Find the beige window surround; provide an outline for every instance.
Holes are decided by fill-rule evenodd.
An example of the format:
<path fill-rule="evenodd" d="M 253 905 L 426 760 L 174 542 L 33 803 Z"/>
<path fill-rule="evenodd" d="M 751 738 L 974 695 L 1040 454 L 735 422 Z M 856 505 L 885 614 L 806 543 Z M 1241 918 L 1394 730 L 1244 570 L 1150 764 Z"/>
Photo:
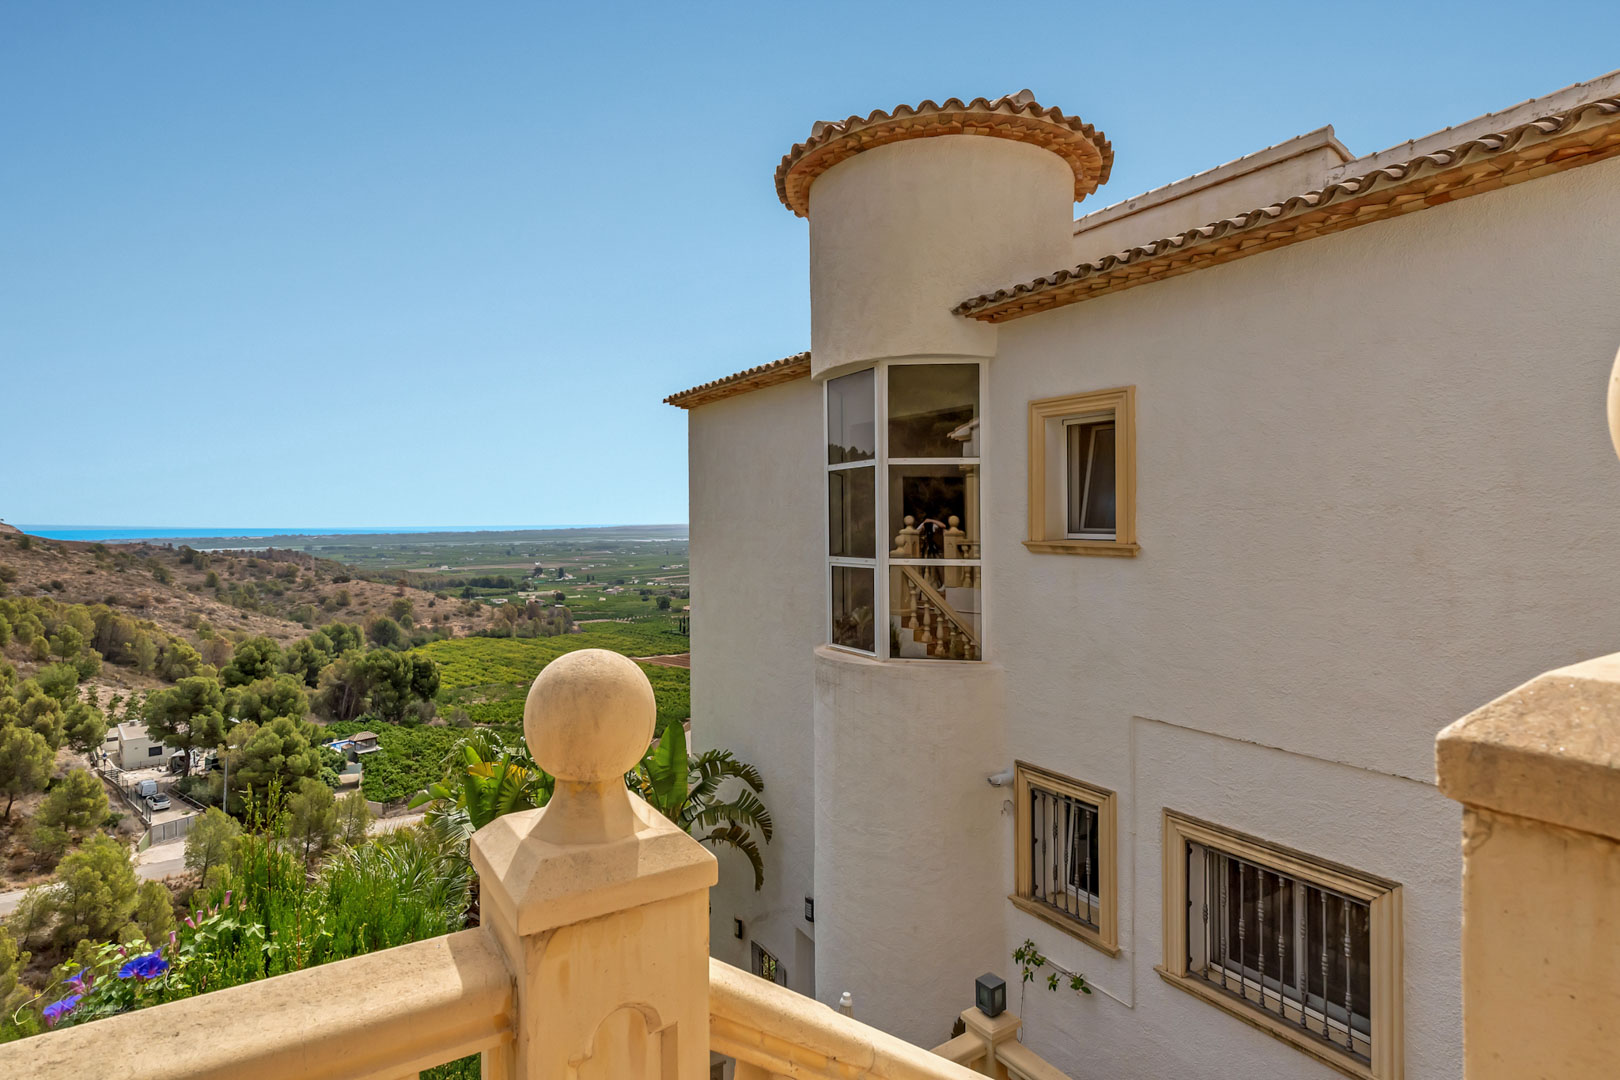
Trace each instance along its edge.
<path fill-rule="evenodd" d="M 1154 968 L 1166 982 L 1299 1049 L 1319 1061 L 1357 1080 L 1402 1080 L 1404 1065 L 1402 942 L 1402 889 L 1397 883 L 1166 809 L 1163 815 L 1163 963 Z M 1250 990 L 1243 997 L 1210 984 L 1189 969 L 1188 844 L 1196 844 L 1294 878 L 1306 884 L 1366 903 L 1369 909 L 1370 1064 L 1366 1064 L 1301 1031 L 1299 1024 L 1255 1005 Z"/>
<path fill-rule="evenodd" d="M 1133 557 L 1139 552 L 1135 524 L 1136 468 L 1135 439 L 1135 386 L 1030 401 L 1028 416 L 1028 536 L 1023 545 L 1033 552 L 1098 556 Z M 1064 441 L 1064 420 L 1101 415 L 1113 416 L 1116 431 L 1115 472 L 1115 533 L 1112 539 L 1074 538 L 1067 537 L 1065 494 L 1067 482 L 1067 459 Z"/>
<path fill-rule="evenodd" d="M 1015 763 L 1015 809 L 1016 828 L 1015 889 L 1008 899 L 1019 909 L 1050 924 L 1111 956 L 1118 956 L 1117 862 L 1116 849 L 1117 793 L 1019 761 Z M 1093 809 L 1097 858 L 1091 879 L 1095 886 L 1096 918 L 1084 922 L 1077 914 L 1064 911 L 1064 905 L 1041 897 L 1037 883 L 1032 830 L 1035 824 L 1032 789 L 1081 803 Z M 1057 847 L 1065 845 L 1054 844 L 1050 854 L 1057 855 Z M 1064 879 L 1072 868 L 1065 866 Z"/>

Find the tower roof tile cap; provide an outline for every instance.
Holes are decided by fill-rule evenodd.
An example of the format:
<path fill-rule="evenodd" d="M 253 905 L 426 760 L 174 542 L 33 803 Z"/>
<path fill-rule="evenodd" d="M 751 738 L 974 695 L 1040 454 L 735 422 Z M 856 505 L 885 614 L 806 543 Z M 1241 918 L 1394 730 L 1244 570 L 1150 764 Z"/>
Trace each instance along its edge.
<path fill-rule="evenodd" d="M 1067 162 L 1075 175 L 1075 200 L 1079 202 L 1109 179 L 1114 150 L 1104 134 L 1077 117 L 1039 105 L 1029 89 L 991 100 L 981 97 L 966 102 L 954 97 L 939 103 L 930 100 L 835 121 L 821 121 L 813 125 L 810 137 L 785 154 L 775 174 L 777 193 L 784 205 L 799 217 L 808 215 L 810 187 L 816 178 L 835 165 L 863 151 L 909 139 L 953 134 L 990 136 L 1028 143 L 1056 153 Z"/>

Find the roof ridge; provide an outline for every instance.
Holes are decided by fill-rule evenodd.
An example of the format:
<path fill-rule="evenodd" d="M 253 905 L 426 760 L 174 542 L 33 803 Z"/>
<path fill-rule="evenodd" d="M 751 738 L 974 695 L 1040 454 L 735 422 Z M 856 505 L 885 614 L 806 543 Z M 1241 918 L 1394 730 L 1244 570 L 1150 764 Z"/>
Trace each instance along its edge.
<path fill-rule="evenodd" d="M 1303 211 L 1321 209 L 1352 197 L 1368 194 L 1381 188 L 1413 179 L 1421 173 L 1457 167 L 1471 158 L 1510 153 L 1524 144 L 1565 133 L 1593 115 L 1608 117 L 1620 115 L 1620 96 L 1589 101 L 1564 112 L 1535 118 L 1499 132 L 1483 134 L 1464 142 L 1349 177 L 1277 202 L 1067 268 L 1012 286 L 970 298 L 954 307 L 951 313 L 996 321 L 1031 312 L 1024 310 L 1005 310 L 1006 301 L 1020 300 L 1201 242 L 1218 240 Z M 996 316 L 986 315 L 987 309 L 996 309 Z"/>

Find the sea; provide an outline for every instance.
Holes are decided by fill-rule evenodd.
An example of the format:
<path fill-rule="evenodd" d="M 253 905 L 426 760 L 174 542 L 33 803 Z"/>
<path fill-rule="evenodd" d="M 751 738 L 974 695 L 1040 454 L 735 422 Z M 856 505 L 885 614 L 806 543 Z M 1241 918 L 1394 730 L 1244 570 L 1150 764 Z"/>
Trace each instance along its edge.
<path fill-rule="evenodd" d="M 15 527 L 26 533 L 50 539 L 87 542 L 131 542 L 145 540 L 270 539 L 288 537 L 319 537 L 342 535 L 375 535 L 528 531 L 615 527 L 604 523 L 530 526 L 516 525 L 488 526 L 304 527 L 150 527 L 62 525 L 15 523 Z"/>

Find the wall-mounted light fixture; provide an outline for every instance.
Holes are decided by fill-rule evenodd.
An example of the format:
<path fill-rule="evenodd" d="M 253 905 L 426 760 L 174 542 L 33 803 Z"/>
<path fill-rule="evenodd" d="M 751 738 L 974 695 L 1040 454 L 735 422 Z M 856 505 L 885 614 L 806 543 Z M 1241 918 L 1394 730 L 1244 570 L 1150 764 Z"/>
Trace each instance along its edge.
<path fill-rule="evenodd" d="M 734 937 L 738 939 L 743 939 L 745 935 L 745 928 L 743 920 L 739 918 L 734 918 Z"/>
<path fill-rule="evenodd" d="M 1005 1011 L 1006 1001 L 1006 982 L 1001 978 L 989 972 L 976 979 L 975 1002 L 976 1006 L 981 1013 L 992 1018 L 1000 1015 Z"/>
<path fill-rule="evenodd" d="M 806 922 L 810 923 L 814 923 L 814 901 L 812 897 L 806 896 L 804 900 L 804 917 Z"/>

